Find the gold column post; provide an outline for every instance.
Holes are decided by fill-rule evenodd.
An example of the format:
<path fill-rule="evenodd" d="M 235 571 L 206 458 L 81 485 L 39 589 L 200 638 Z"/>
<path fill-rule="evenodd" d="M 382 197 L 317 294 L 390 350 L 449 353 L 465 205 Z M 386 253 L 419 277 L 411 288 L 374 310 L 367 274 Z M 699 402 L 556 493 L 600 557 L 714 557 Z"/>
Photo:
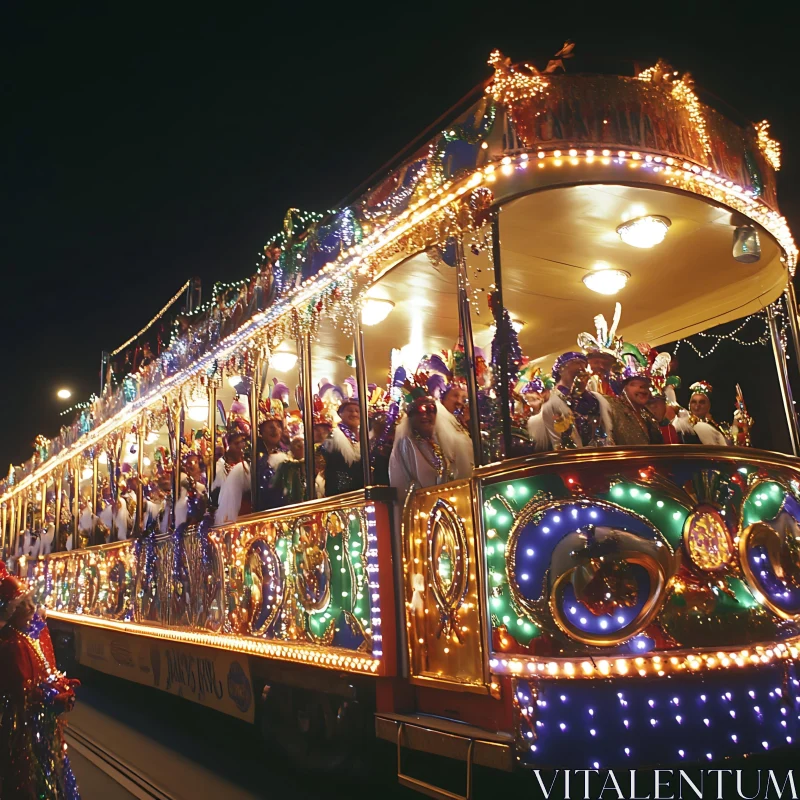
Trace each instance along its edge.
<path fill-rule="evenodd" d="M 58 550 L 60 534 L 60 524 L 62 504 L 62 494 L 64 467 L 62 466 L 55 471 L 55 492 L 54 515 L 54 526 L 53 551 Z"/>
<path fill-rule="evenodd" d="M 29 495 L 30 489 L 25 489 L 24 496 L 22 503 L 22 511 L 20 525 L 19 535 L 23 537 L 23 544 L 24 542 L 24 533 L 27 528 L 28 520 L 28 515 Z"/>
<path fill-rule="evenodd" d="M 7 508 L 4 503 L 0 508 L 0 523 L 2 526 L 2 532 L 0 535 L 0 551 L 4 550 L 6 546 L 6 538 L 7 516 Z"/>
<path fill-rule="evenodd" d="M 304 447 L 306 486 L 305 500 L 315 500 L 315 480 L 316 476 L 315 461 L 313 407 L 313 396 L 311 352 L 311 335 L 308 331 L 299 343 L 301 362 L 301 381 L 303 400 Z"/>
<path fill-rule="evenodd" d="M 182 457 L 182 442 L 185 420 L 185 413 L 182 395 L 179 400 L 174 419 L 175 442 L 174 453 L 173 499 L 171 504 L 170 515 L 171 528 L 174 530 L 176 523 L 176 507 L 180 494 L 181 467 Z"/>
<path fill-rule="evenodd" d="M 41 484 L 41 503 L 40 512 L 41 530 L 44 531 L 46 524 L 46 512 L 47 490 L 47 478 L 44 478 Z"/>
<path fill-rule="evenodd" d="M 798 308 L 796 295 L 791 276 L 789 276 L 787 285 L 784 291 L 786 304 L 792 335 L 793 345 L 795 353 L 795 357 L 800 364 L 800 321 L 798 318 Z"/>
<path fill-rule="evenodd" d="M 138 474 L 136 495 L 137 499 L 136 521 L 135 526 L 139 533 L 141 533 L 144 519 L 143 510 L 143 491 L 144 449 L 146 417 L 143 413 L 136 424 L 137 436 L 137 470 Z"/>
<path fill-rule="evenodd" d="M 251 462 L 250 466 L 251 500 L 251 507 L 255 510 L 260 510 L 257 505 L 258 477 L 258 469 L 257 450 L 259 433 L 258 429 L 259 415 L 258 405 L 261 397 L 261 374 L 263 363 L 262 355 L 259 351 L 255 359 L 251 376 L 249 401 L 250 409 L 251 435 Z"/>
<path fill-rule="evenodd" d="M 9 534 L 9 546 L 13 555 L 16 551 L 16 547 L 17 531 L 19 516 L 18 508 L 19 502 L 19 496 L 11 501 L 11 524 Z"/>
<path fill-rule="evenodd" d="M 470 409 L 469 426 L 473 449 L 474 465 L 478 466 L 482 464 L 482 459 L 480 423 L 478 412 L 478 394 L 470 302 L 468 290 L 468 273 L 466 260 L 463 247 L 463 240 L 460 236 L 456 241 L 457 253 L 457 277 L 459 304 L 459 313 L 460 327 L 464 343 L 464 350 L 467 362 L 467 387 Z"/>
<path fill-rule="evenodd" d="M 78 543 L 79 531 L 79 515 L 80 517 L 79 504 L 80 482 L 82 465 L 80 456 L 76 456 L 73 460 L 72 465 L 72 478 L 73 482 L 72 503 L 72 525 L 73 547 Z"/>
<path fill-rule="evenodd" d="M 800 433 L 797 416 L 794 406 L 789 378 L 785 352 L 783 350 L 780 334 L 773 304 L 766 307 L 773 351 L 789 433 L 793 456 L 800 456 Z M 790 319 L 792 315 L 791 309 L 789 313 Z"/>
<path fill-rule="evenodd" d="M 371 485 L 371 477 L 369 443 L 369 412 L 365 357 L 364 352 L 364 340 L 360 309 L 356 309 L 354 339 L 354 348 L 356 376 L 360 415 L 359 432 L 359 438 L 364 487 Z"/>
<path fill-rule="evenodd" d="M 209 409 L 209 416 L 208 421 L 210 436 L 210 451 L 207 463 L 207 480 L 209 493 L 215 477 L 216 461 L 215 455 L 217 442 L 216 429 L 216 397 L 217 389 L 215 383 L 208 386 Z"/>
<path fill-rule="evenodd" d="M 99 464 L 97 448 L 93 448 L 92 453 L 92 514 L 96 516 L 98 508 L 98 484 Z M 94 544 L 95 532 L 95 526 L 93 522 L 90 540 L 90 544 Z M 113 488 L 112 490 L 112 498 L 113 496 Z"/>

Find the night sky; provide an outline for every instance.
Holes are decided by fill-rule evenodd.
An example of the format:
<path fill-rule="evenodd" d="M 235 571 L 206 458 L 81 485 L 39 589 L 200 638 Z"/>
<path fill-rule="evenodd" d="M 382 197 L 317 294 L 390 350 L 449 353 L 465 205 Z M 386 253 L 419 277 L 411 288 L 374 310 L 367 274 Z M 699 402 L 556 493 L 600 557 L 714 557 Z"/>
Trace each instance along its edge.
<path fill-rule="evenodd" d="M 55 435 L 61 423 L 56 389 L 67 385 L 79 400 L 98 390 L 100 350 L 112 350 L 142 326 L 190 276 L 200 276 L 207 294 L 215 280 L 231 280 L 253 274 L 262 244 L 279 228 L 288 206 L 324 211 L 341 200 L 490 73 L 485 60 L 495 46 L 516 61 L 529 60 L 542 67 L 567 37 L 576 41 L 578 57 L 567 63 L 570 72 L 636 60 L 649 67 L 661 55 L 750 120 L 768 119 L 785 152 L 778 183 L 781 206 L 796 234 L 800 229 L 800 113 L 796 99 L 796 51 L 788 18 L 759 23 L 755 4 L 704 5 L 710 17 L 698 20 L 680 4 L 656 4 L 661 13 L 561 6 L 556 13 L 538 2 L 505 5 L 457 3 L 372 5 L 341 4 L 319 13 L 315 4 L 268 4 L 260 14 L 216 7 L 212 15 L 186 4 L 181 12 L 115 4 L 100 12 L 77 4 L 8 3 L 0 11 L 2 110 L 0 114 L 0 258 L 3 282 L 4 381 L 0 399 L 0 473 L 30 457 L 35 434 Z M 681 366 L 685 384 L 704 376 L 733 389 L 735 363 L 760 432 L 781 419 L 770 348 L 740 348 L 726 343 L 717 352 L 718 360 L 697 365 L 684 350 Z M 717 415 L 729 418 L 728 401 Z"/>

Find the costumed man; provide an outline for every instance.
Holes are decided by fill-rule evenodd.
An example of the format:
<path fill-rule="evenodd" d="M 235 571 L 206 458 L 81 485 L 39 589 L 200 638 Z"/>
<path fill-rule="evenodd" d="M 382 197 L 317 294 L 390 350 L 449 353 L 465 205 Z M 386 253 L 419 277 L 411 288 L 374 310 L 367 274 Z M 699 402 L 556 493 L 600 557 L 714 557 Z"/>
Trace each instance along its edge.
<path fill-rule="evenodd" d="M 115 504 L 112 533 L 116 535 L 113 537 L 118 541 L 123 541 L 127 539 L 129 531 L 132 527 L 133 516 L 130 513 L 128 501 L 127 483 L 124 478 L 120 477 L 117 487 L 117 498 Z"/>
<path fill-rule="evenodd" d="M 526 428 L 535 452 L 544 452 L 552 449 L 551 441 L 544 424 L 544 418 L 541 412 L 544 405 L 550 397 L 552 390 L 555 386 L 555 382 L 551 376 L 544 375 L 538 366 L 533 372 L 525 374 L 524 369 L 521 373 L 524 377 L 528 377 L 527 381 L 519 388 L 518 392 L 529 412 Z"/>
<path fill-rule="evenodd" d="M 107 478 L 103 478 L 101 486 L 101 498 L 98 504 L 100 506 L 94 533 L 94 544 L 102 544 L 108 542 L 114 522 L 115 510 L 109 482 Z"/>
<path fill-rule="evenodd" d="M 601 396 L 601 405 L 604 418 L 609 420 L 606 428 L 609 440 L 619 446 L 625 446 L 647 444 L 660 444 L 664 441 L 659 428 L 659 423 L 648 410 L 648 403 L 652 396 L 650 389 L 651 381 L 647 368 L 647 360 L 641 349 L 626 343 L 620 348 L 626 363 L 622 371 L 622 384 L 619 396 L 615 397 Z M 646 345 L 646 352 L 651 349 Z"/>
<path fill-rule="evenodd" d="M 38 798 L 57 800 L 79 800 L 78 788 L 72 772 L 62 731 L 63 722 L 58 716 L 74 707 L 74 688 L 80 684 L 58 671 L 50 635 L 44 620 L 38 615 L 31 595 L 22 582 L 8 573 L 5 563 L 0 560 L 0 796 L 5 800 L 32 800 Z"/>
<path fill-rule="evenodd" d="M 155 502 L 161 507 L 157 513 L 159 533 L 168 533 L 170 529 L 174 498 L 173 475 L 173 466 L 172 459 L 165 447 L 161 446 L 154 451 L 157 490 Z"/>
<path fill-rule="evenodd" d="M 442 484 L 452 479 L 451 466 L 438 440 L 436 427 L 437 407 L 435 399 L 427 393 L 426 376 L 417 374 L 414 384 L 407 380 L 405 387 L 406 414 L 397 427 L 394 444 L 389 464 L 389 482 L 398 492 L 397 511 L 401 509 L 412 486 L 425 487 Z"/>
<path fill-rule="evenodd" d="M 552 370 L 552 375 L 556 385 L 549 398 L 542 408 L 543 423 L 553 448 L 557 450 L 607 446 L 610 442 L 607 436 L 607 421 L 602 414 L 598 393 L 586 389 L 589 378 L 587 357 L 582 353 L 571 351 L 557 357 Z"/>
<path fill-rule="evenodd" d="M 232 419 L 227 439 L 227 447 L 225 453 L 217 462 L 215 479 L 212 485 L 212 496 L 217 489 L 217 508 L 215 514 L 215 524 L 222 524 L 235 521 L 241 513 L 249 513 L 251 502 L 247 496 L 250 492 L 250 469 L 244 458 L 245 449 L 250 435 L 249 428 L 241 418 Z"/>
<path fill-rule="evenodd" d="M 80 539 L 91 543 L 96 520 L 96 516 L 92 510 L 91 496 L 85 488 L 80 499 L 80 505 L 81 511 L 78 526 L 79 541 L 75 543 L 72 531 L 67 536 L 65 545 L 67 552 L 80 546 Z"/>
<path fill-rule="evenodd" d="M 651 382 L 650 387 L 651 396 L 646 407 L 658 424 L 660 433 L 664 444 L 681 444 L 681 438 L 672 423 L 676 415 L 674 403 L 675 391 L 675 386 L 680 384 L 680 377 L 670 374 L 672 363 L 672 358 L 668 352 L 659 353 L 651 348 L 646 354 L 647 362 L 646 374 L 650 377 Z"/>
<path fill-rule="evenodd" d="M 164 515 L 166 497 L 159 484 L 159 480 L 155 477 L 143 487 L 144 513 L 143 527 L 145 532 L 150 531 L 153 527 L 160 532 L 161 526 L 161 522 Z"/>
<path fill-rule="evenodd" d="M 49 508 L 46 512 L 46 523 L 41 535 L 40 539 L 38 555 L 47 555 L 52 552 L 55 539 L 55 516 L 54 511 Z"/>
<path fill-rule="evenodd" d="M 181 474 L 180 487 L 180 494 L 175 507 L 175 523 L 177 527 L 187 522 L 190 493 L 196 495 L 196 502 L 200 505 L 200 510 L 204 513 L 208 501 L 206 487 L 203 482 L 203 474 L 200 454 L 193 452 L 189 452 L 184 459 L 184 469 Z"/>
<path fill-rule="evenodd" d="M 467 392 L 466 383 L 455 376 L 455 355 L 445 351 L 444 355 L 453 366 L 453 370 L 437 353 L 426 357 L 420 362 L 418 371 L 434 371 L 427 381 L 430 394 L 436 399 L 437 406 L 436 423 L 436 432 L 437 438 L 453 470 L 454 480 L 471 477 L 474 466 L 474 452 L 470 434 L 462 419 L 467 406 Z"/>
<path fill-rule="evenodd" d="M 467 404 L 467 391 L 465 386 L 457 381 L 447 385 L 437 404 L 436 427 L 437 436 L 452 466 L 454 480 L 471 477 L 474 466 L 474 454 L 471 436 L 463 421 L 463 417 Z"/>
<path fill-rule="evenodd" d="M 330 437 L 323 442 L 321 446 L 325 464 L 325 496 L 329 497 L 363 488 L 363 475 L 359 434 L 360 413 L 358 400 L 355 396 L 344 398 L 338 408 L 339 422 L 333 429 Z"/>
<path fill-rule="evenodd" d="M 734 424 L 730 427 L 716 421 L 711 414 L 711 396 L 714 388 L 707 381 L 697 381 L 689 387 L 690 395 L 689 410 L 680 409 L 673 423 L 684 444 L 698 444 L 720 446 L 727 446 L 735 443 L 741 445 L 749 444 L 749 431 L 752 421 L 747 414 L 741 395 L 741 390 L 737 387 L 738 406 L 734 415 Z"/>
<path fill-rule="evenodd" d="M 262 401 L 259 407 L 264 417 L 259 426 L 259 438 L 257 444 L 257 467 L 258 471 L 257 486 L 257 510 L 276 508 L 285 503 L 282 490 L 274 485 L 276 473 L 282 463 L 289 457 L 282 447 L 285 427 L 285 411 L 283 403 L 277 399 L 272 399 L 269 403 Z"/>

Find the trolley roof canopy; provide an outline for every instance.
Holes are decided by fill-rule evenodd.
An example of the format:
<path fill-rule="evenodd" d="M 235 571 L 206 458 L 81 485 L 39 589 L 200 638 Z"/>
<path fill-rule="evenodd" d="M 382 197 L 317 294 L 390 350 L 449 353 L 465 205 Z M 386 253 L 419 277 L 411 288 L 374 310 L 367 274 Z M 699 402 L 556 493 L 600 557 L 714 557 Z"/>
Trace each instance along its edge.
<path fill-rule="evenodd" d="M 780 295 L 786 285 L 787 272 L 779 246 L 771 235 L 760 229 L 761 257 L 757 263 L 739 263 L 731 253 L 735 226 L 731 210 L 689 193 L 623 185 L 581 185 L 538 191 L 515 199 L 503 206 L 500 219 L 503 298 L 512 318 L 525 323 L 518 337 L 524 354 L 547 365 L 559 354 L 575 347 L 579 331 L 593 331 L 593 317 L 602 311 L 609 319 L 617 300 L 623 308 L 620 330 L 626 341 L 664 344 L 761 310 Z M 396 305 L 385 321 L 367 330 L 368 351 L 386 351 L 423 337 L 428 350 L 453 348 L 458 322 L 455 270 L 442 263 L 435 267 L 424 252 L 387 271 L 368 294 L 390 300 Z M 663 242 L 647 250 L 623 243 L 616 229 L 622 222 L 645 215 L 664 215 L 672 223 Z M 314 359 L 322 370 L 338 374 L 345 354 L 351 352 L 346 336 L 324 335 L 315 344 Z M 626 287 L 612 297 L 590 291 L 581 280 L 589 271 L 606 268 L 620 269 L 630 274 Z M 494 277 L 485 251 L 478 257 L 466 251 L 472 287 L 487 290 Z M 492 340 L 491 316 L 472 320 L 476 345 L 486 348 Z M 369 381 L 385 382 L 386 365 L 368 357 Z"/>

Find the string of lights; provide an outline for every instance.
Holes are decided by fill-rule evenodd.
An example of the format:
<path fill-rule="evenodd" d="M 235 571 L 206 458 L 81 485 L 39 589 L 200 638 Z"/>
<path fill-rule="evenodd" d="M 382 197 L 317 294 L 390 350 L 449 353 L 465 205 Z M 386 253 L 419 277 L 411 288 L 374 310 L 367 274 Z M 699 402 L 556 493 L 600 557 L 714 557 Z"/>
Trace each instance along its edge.
<path fill-rule="evenodd" d="M 704 332 L 698 333 L 697 337 L 709 340 L 714 343 L 705 353 L 689 339 L 683 339 L 678 341 L 675 346 L 674 355 L 677 355 L 681 346 L 685 345 L 691 348 L 697 356 L 703 359 L 713 354 L 721 343 L 728 341 L 744 346 L 763 346 L 769 343 L 769 329 L 765 312 L 759 312 L 745 318 L 733 331 L 723 334 Z M 759 320 L 763 325 L 763 329 L 755 339 L 748 341 L 738 336 L 752 320 Z"/>
<path fill-rule="evenodd" d="M 168 302 L 145 326 L 110 354 L 112 357 L 117 355 L 141 336 L 166 313 L 169 309 L 181 296 L 189 287 L 192 281 L 187 281 Z"/>
<path fill-rule="evenodd" d="M 90 408 L 97 399 L 97 395 L 92 394 L 89 399 L 89 400 L 73 404 L 72 406 L 60 412 L 59 416 L 64 417 L 69 416 L 77 412 Z"/>

